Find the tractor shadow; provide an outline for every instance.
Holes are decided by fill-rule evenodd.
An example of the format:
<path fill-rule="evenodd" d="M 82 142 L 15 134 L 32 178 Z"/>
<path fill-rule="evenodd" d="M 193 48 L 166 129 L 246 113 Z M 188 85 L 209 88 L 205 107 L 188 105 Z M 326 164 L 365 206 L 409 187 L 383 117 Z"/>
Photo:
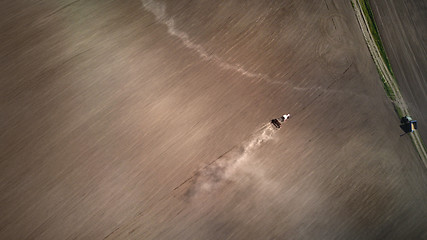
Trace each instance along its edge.
<path fill-rule="evenodd" d="M 408 124 L 401 124 L 400 126 L 401 130 L 405 133 L 403 133 L 399 136 L 401 137 L 407 134 L 411 133 L 411 126 Z"/>

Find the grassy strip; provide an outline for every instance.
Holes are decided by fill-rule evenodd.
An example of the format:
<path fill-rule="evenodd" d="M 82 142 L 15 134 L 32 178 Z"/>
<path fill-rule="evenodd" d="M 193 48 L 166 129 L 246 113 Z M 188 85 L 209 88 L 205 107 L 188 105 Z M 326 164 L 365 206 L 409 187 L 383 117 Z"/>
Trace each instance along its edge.
<path fill-rule="evenodd" d="M 394 105 L 393 103 L 394 109 L 396 113 L 399 117 L 400 119 L 405 116 L 405 114 L 402 109 L 395 104 Z"/>
<path fill-rule="evenodd" d="M 389 61 L 383 46 L 381 40 L 378 30 L 376 26 L 373 14 L 368 0 L 357 0 L 360 5 L 369 27 L 370 33 L 374 40 L 383 61 L 390 73 L 392 78 L 391 81 L 394 81 L 396 89 L 396 91 L 399 91 L 398 86 L 396 81 Z M 406 115 L 404 109 L 401 109 L 395 101 L 396 99 L 393 89 L 386 80 L 383 75 L 382 71 L 381 71 L 377 65 L 377 70 L 381 78 L 385 90 L 390 99 L 394 102 L 394 109 L 400 118 Z M 416 149 L 420 148 L 427 149 L 425 144 L 421 137 L 416 132 L 417 136 L 412 136 L 411 139 Z M 427 163 L 425 162 L 423 153 L 417 150 L 420 156 L 423 160 L 427 168 Z M 421 146 L 418 146 L 417 143 L 416 138 L 418 138 Z M 353 9 L 354 7 L 353 2 L 351 2 Z M 371 52 L 371 56 L 374 57 Z"/>
<path fill-rule="evenodd" d="M 392 101 L 395 101 L 396 99 L 396 97 L 393 90 L 386 80 L 385 81 L 384 77 L 379 69 L 377 68 L 378 71 L 380 75 L 382 83 L 383 83 L 383 86 L 386 92 L 386 93 Z"/>
<path fill-rule="evenodd" d="M 392 69 L 384 48 L 382 44 L 381 38 L 377 27 L 375 21 L 370 5 L 369 0 L 358 0 L 360 4 L 362 10 L 367 20 L 368 25 L 371 33 L 380 52 L 382 58 L 393 78 L 394 76 Z M 386 93 L 392 101 L 396 101 L 396 97 L 391 86 L 388 84 L 379 68 L 377 66 L 377 71 L 378 71 Z M 400 118 L 406 115 L 403 110 L 395 104 L 394 105 L 395 112 L 396 112 Z"/>
<path fill-rule="evenodd" d="M 391 65 L 388 59 L 384 48 L 381 41 L 381 38 L 374 19 L 373 13 L 370 6 L 369 0 L 359 0 L 360 5 L 364 14 L 367 19 L 368 23 L 371 33 L 380 52 L 382 58 L 392 76 L 394 76 L 391 66 Z"/>

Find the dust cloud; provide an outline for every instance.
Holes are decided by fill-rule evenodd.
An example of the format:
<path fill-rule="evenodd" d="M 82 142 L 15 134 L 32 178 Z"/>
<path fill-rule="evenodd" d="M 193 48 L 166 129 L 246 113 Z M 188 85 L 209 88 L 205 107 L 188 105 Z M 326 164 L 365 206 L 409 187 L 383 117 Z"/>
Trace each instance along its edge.
<path fill-rule="evenodd" d="M 191 186 L 190 186 L 185 195 L 189 198 L 192 198 L 208 194 L 222 187 L 228 183 L 237 182 L 243 178 L 249 178 L 255 180 L 259 186 L 266 190 L 265 186 L 270 186 L 275 185 L 273 182 L 265 177 L 264 172 L 261 168 L 255 166 L 251 163 L 257 150 L 269 141 L 273 139 L 275 134 L 278 130 L 269 123 L 265 124 L 246 141 L 239 145 L 235 146 L 230 150 L 195 173 Z"/>

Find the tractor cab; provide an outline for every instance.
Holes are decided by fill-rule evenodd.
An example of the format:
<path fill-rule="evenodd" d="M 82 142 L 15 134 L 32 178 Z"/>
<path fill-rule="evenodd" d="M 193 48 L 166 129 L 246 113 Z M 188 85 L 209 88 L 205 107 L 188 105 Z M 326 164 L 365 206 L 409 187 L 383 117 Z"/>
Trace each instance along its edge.
<path fill-rule="evenodd" d="M 402 130 L 406 133 L 415 132 L 413 131 L 417 129 L 417 121 L 412 119 L 410 116 L 403 116 L 401 120 L 401 126 Z"/>

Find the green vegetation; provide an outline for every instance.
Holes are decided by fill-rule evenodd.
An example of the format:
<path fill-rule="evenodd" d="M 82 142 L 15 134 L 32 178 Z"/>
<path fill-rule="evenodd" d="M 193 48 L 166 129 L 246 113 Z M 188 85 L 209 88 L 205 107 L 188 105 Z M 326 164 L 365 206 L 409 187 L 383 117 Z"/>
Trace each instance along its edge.
<path fill-rule="evenodd" d="M 386 80 L 385 80 L 383 75 L 381 73 L 379 69 L 378 70 L 379 74 L 380 73 L 381 80 L 383 84 L 383 86 L 387 94 L 392 101 L 395 101 L 396 99 L 396 97 L 393 90 Z"/>
<path fill-rule="evenodd" d="M 360 4 L 362 10 L 367 20 L 367 23 L 370 29 L 370 31 L 380 52 L 382 60 L 386 65 L 391 75 L 394 77 L 393 71 L 392 70 L 391 65 L 388 59 L 384 48 L 382 44 L 381 38 L 379 32 L 375 23 L 375 20 L 370 5 L 369 0 L 358 0 Z M 387 94 L 392 101 L 396 101 L 396 97 L 391 86 L 389 84 L 384 78 L 383 74 L 377 66 L 377 71 L 379 72 L 383 86 Z M 399 109 L 395 111 L 399 114 L 400 118 L 401 116 L 402 111 Z"/>
<path fill-rule="evenodd" d="M 404 100 L 402 99 L 396 99 L 401 97 L 397 97 L 395 93 L 399 94 L 399 88 L 392 70 L 391 65 L 388 59 L 384 48 L 382 44 L 379 32 L 375 23 L 374 17 L 368 0 L 353 0 L 351 1 L 353 9 L 355 8 L 353 1 L 358 2 L 361 8 L 362 14 L 367 21 L 363 20 L 365 24 L 367 24 L 371 35 L 380 54 L 383 62 L 390 73 L 392 79 L 387 79 L 388 77 L 383 74 L 386 74 L 378 66 L 382 64 L 377 62 L 374 57 L 373 53 L 371 49 L 370 50 L 371 55 L 377 65 L 377 70 L 382 80 L 384 89 L 389 97 L 393 102 L 395 113 L 401 118 L 407 114 L 407 109 L 402 109 L 399 102 Z M 426 157 L 421 149 L 427 150 L 425 143 L 422 140 L 418 133 L 414 133 L 411 137 L 412 142 L 417 150 L 426 167 L 427 165 Z M 359 23 L 362 24 L 359 19 Z M 367 44 L 369 45 L 368 39 Z"/>
<path fill-rule="evenodd" d="M 371 33 L 380 52 L 382 58 L 387 67 L 390 72 L 390 74 L 394 76 L 391 66 L 391 65 L 388 59 L 384 48 L 381 41 L 381 38 L 374 19 L 373 13 L 370 6 L 369 0 L 359 0 L 360 5 L 364 14 L 367 19 L 368 23 Z"/>
<path fill-rule="evenodd" d="M 399 107 L 395 104 L 394 105 L 394 109 L 397 114 L 398 115 L 400 119 L 405 116 L 405 115 L 401 108 Z"/>

